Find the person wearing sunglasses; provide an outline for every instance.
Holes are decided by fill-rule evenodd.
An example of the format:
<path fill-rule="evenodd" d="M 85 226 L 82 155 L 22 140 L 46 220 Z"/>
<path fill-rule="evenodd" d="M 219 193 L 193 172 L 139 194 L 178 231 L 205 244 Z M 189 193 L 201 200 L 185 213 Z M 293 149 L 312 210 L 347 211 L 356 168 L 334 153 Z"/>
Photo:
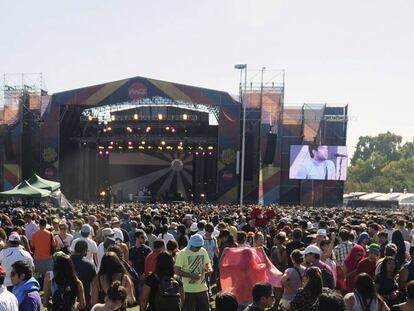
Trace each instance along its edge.
<path fill-rule="evenodd" d="M 272 307 L 275 301 L 275 297 L 273 292 L 273 288 L 271 284 L 269 283 L 257 283 L 253 288 L 252 293 L 253 299 L 253 303 L 248 306 L 243 310 L 246 311 L 263 311 L 267 309 Z"/>

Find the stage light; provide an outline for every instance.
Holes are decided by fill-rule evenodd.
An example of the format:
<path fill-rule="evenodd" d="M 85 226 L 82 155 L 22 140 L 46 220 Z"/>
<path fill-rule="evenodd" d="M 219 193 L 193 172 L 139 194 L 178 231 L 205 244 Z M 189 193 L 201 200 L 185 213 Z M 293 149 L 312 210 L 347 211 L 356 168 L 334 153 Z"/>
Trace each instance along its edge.
<path fill-rule="evenodd" d="M 205 194 L 203 193 L 202 192 L 200 196 L 203 198 L 205 197 Z"/>
<path fill-rule="evenodd" d="M 154 148 L 151 146 L 147 146 L 147 150 L 148 148 L 149 150 Z"/>
<path fill-rule="evenodd" d="M 212 146 L 208 146 L 208 150 L 213 150 L 215 148 Z"/>
<path fill-rule="evenodd" d="M 106 127 L 105 129 L 104 127 L 103 132 L 106 133 L 107 131 Z"/>
<path fill-rule="evenodd" d="M 103 151 L 99 151 L 99 155 L 102 155 L 103 153 Z"/>
<path fill-rule="evenodd" d="M 103 150 L 104 148 L 104 146 L 98 146 L 99 151 L 100 150 Z"/>
<path fill-rule="evenodd" d="M 198 146 L 199 151 L 200 150 L 203 150 L 203 147 L 202 146 Z"/>
<path fill-rule="evenodd" d="M 105 154 L 108 155 L 109 155 L 109 151 L 105 151 Z"/>
<path fill-rule="evenodd" d="M 179 150 L 183 150 L 183 147 L 182 146 L 178 146 L 177 149 Z"/>
<path fill-rule="evenodd" d="M 101 191 L 100 194 L 101 196 L 105 196 L 106 195 L 105 191 Z"/>
<path fill-rule="evenodd" d="M 131 146 L 132 145 L 132 141 L 128 141 L 128 145 Z"/>
<path fill-rule="evenodd" d="M 167 143 L 165 141 L 161 141 L 161 145 L 165 146 L 164 145 Z"/>
<path fill-rule="evenodd" d="M 177 132 L 176 131 L 175 128 L 172 128 L 171 131 L 173 133 Z"/>
<path fill-rule="evenodd" d="M 203 157 L 206 153 L 204 152 L 202 153 Z"/>
<path fill-rule="evenodd" d="M 113 149 L 113 146 L 108 146 L 108 149 Z"/>
<path fill-rule="evenodd" d="M 122 150 L 124 148 L 122 146 L 118 146 L 118 149 Z"/>
<path fill-rule="evenodd" d="M 146 133 L 149 133 L 151 131 L 151 127 L 147 127 L 146 129 Z"/>
<path fill-rule="evenodd" d="M 114 121 L 116 120 L 116 116 L 115 115 L 111 115 L 111 120 Z"/>
<path fill-rule="evenodd" d="M 93 120 L 93 116 L 92 115 L 88 115 L 88 121 L 92 121 Z"/>
<path fill-rule="evenodd" d="M 141 144 L 144 145 L 147 143 L 143 140 L 142 142 L 141 140 Z"/>
<path fill-rule="evenodd" d="M 111 131 L 112 129 L 113 128 L 109 127 L 108 126 L 107 131 Z"/>
<path fill-rule="evenodd" d="M 128 146 L 128 149 L 131 150 L 135 147 L 132 146 Z"/>
<path fill-rule="evenodd" d="M 171 146 L 167 146 L 166 149 L 171 150 L 173 150 L 173 147 Z"/>
<path fill-rule="evenodd" d="M 134 121 L 135 120 L 138 120 L 139 117 L 137 113 L 136 112 L 133 116 Z"/>
<path fill-rule="evenodd" d="M 166 128 L 165 126 L 165 130 L 169 131 L 170 129 L 171 128 L 167 126 Z"/>
<path fill-rule="evenodd" d="M 183 142 L 179 142 L 179 145 L 182 146 L 183 144 Z"/>
<path fill-rule="evenodd" d="M 162 114 L 158 114 L 158 118 L 159 120 L 163 120 L 163 115 Z"/>
<path fill-rule="evenodd" d="M 182 114 L 183 120 L 188 120 L 188 115 L 187 114 L 183 114 L 183 116 Z"/>
<path fill-rule="evenodd" d="M 197 152 L 195 152 L 195 155 L 199 155 L 199 153 Z"/>
<path fill-rule="evenodd" d="M 212 155 L 212 152 L 207 153 L 210 155 Z"/>
<path fill-rule="evenodd" d="M 115 143 L 112 141 L 110 141 L 110 145 L 113 145 Z"/>
<path fill-rule="evenodd" d="M 131 129 L 133 128 L 127 127 L 126 130 L 130 133 L 132 133 L 133 130 Z"/>
<path fill-rule="evenodd" d="M 191 146 L 189 146 L 188 149 L 191 150 L 194 148 Z"/>
<path fill-rule="evenodd" d="M 137 147 L 141 150 L 146 149 L 144 148 L 146 147 L 142 146 Z"/>
<path fill-rule="evenodd" d="M 163 150 L 163 147 L 162 146 L 158 146 L 159 151 L 160 150 Z"/>

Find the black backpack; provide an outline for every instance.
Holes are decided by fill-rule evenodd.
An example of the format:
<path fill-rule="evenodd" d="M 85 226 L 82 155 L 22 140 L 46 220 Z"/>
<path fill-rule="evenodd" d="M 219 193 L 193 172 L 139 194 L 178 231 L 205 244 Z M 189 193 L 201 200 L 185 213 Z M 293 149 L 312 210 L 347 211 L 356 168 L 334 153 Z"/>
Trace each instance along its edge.
<path fill-rule="evenodd" d="M 155 297 L 155 309 L 158 311 L 171 311 L 180 310 L 180 285 L 177 280 L 171 277 L 165 276 L 160 279 L 158 277 L 155 273 L 154 275 L 159 281 L 158 288 Z"/>
<path fill-rule="evenodd" d="M 69 285 L 62 286 L 57 284 L 53 281 L 52 282 L 52 283 L 56 288 L 52 296 L 52 305 L 50 309 L 52 311 L 71 311 L 76 299 Z"/>

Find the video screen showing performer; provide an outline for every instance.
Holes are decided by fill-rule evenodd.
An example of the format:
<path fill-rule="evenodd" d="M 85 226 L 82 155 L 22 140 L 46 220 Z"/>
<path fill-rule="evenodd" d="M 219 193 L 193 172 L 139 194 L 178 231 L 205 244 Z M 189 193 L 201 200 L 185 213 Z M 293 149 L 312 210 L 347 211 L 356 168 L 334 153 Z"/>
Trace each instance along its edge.
<path fill-rule="evenodd" d="M 308 145 L 292 145 L 290 149 L 290 168 L 289 175 L 290 179 L 326 180 L 346 180 L 347 168 L 347 146 Z"/>

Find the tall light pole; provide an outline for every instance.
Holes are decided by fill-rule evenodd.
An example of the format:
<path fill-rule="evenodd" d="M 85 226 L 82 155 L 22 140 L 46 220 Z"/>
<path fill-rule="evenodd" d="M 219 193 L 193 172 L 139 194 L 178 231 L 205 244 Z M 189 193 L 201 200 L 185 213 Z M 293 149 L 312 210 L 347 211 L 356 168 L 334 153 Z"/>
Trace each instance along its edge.
<path fill-rule="evenodd" d="M 244 179 L 245 157 L 245 141 L 246 119 L 246 104 L 243 100 L 241 84 L 242 70 L 244 70 L 244 94 L 246 94 L 247 88 L 247 64 L 238 64 L 234 66 L 234 68 L 240 70 L 240 100 L 242 104 L 243 108 L 243 113 L 242 134 L 242 148 L 241 167 L 240 188 L 240 208 L 243 208 L 244 184 Z"/>

